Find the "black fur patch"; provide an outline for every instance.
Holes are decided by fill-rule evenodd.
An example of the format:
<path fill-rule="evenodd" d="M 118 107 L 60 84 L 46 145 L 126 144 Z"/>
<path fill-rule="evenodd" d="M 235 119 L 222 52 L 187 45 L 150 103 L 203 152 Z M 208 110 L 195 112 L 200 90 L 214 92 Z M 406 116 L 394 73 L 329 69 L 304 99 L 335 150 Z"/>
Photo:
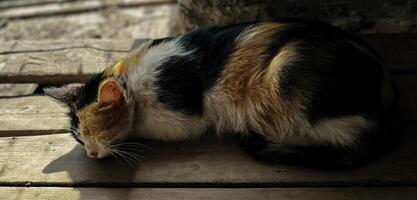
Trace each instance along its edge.
<path fill-rule="evenodd" d="M 200 73 L 197 69 L 196 62 L 192 57 L 184 57 L 174 56 L 165 61 L 161 68 L 162 69 L 158 75 L 158 81 L 155 83 L 158 88 L 158 100 L 161 102 L 166 104 L 172 108 L 183 113 L 193 115 L 201 115 L 203 110 L 203 80 Z"/>
<path fill-rule="evenodd" d="M 71 119 L 71 124 L 72 128 L 78 129 L 79 120 L 75 113 L 79 110 L 97 100 L 98 95 L 99 83 L 105 79 L 103 72 L 95 76 L 91 79 L 84 85 L 79 88 L 74 96 L 72 103 L 72 107 L 70 104 L 70 111 L 69 115 Z M 72 132 L 73 137 L 81 144 L 83 145 L 83 142 L 77 138 L 76 133 Z"/>
<path fill-rule="evenodd" d="M 195 54 L 199 62 L 199 64 L 196 69 L 200 72 L 204 82 L 204 88 L 208 88 L 212 86 L 217 80 L 220 74 L 223 70 L 224 66 L 230 55 L 233 51 L 235 46 L 235 41 L 239 34 L 243 32 L 248 25 L 249 24 L 243 24 L 239 25 L 222 27 L 217 27 L 203 28 L 193 31 L 182 36 L 181 41 L 184 46 L 185 50 L 195 50 Z"/>
<path fill-rule="evenodd" d="M 189 115 L 201 115 L 203 112 L 203 94 L 212 87 L 218 79 L 230 54 L 233 50 L 235 44 L 234 42 L 236 38 L 244 29 L 245 25 L 238 25 L 240 26 L 203 28 L 180 36 L 183 47 L 186 51 L 195 51 L 192 55 L 183 57 L 175 56 L 166 60 L 163 65 L 159 67 L 160 72 L 156 84 L 159 89 L 158 93 L 159 101 L 168 105 L 173 109 Z"/>
<path fill-rule="evenodd" d="M 103 73 L 101 73 L 96 75 L 85 84 L 86 85 L 81 86 L 77 95 L 74 102 L 76 106 L 76 109 L 79 110 L 97 100 L 98 94 L 98 89 L 100 82 L 104 80 L 106 78 Z"/>
<path fill-rule="evenodd" d="M 319 23 L 307 22 L 297 22 L 289 24 L 287 29 L 277 33 L 274 41 L 265 53 L 270 61 L 281 49 L 281 48 L 290 43 L 297 42 L 298 46 L 297 51 L 299 58 L 296 62 L 290 63 L 284 67 L 280 75 L 279 81 L 280 93 L 289 97 L 295 92 L 306 90 L 312 95 L 307 97 L 310 102 L 307 106 L 306 112 L 308 115 L 311 123 L 326 117 L 335 117 L 343 115 L 358 114 L 372 114 L 377 112 L 382 106 L 378 104 L 381 98 L 381 79 L 382 67 L 379 61 L 374 59 L 377 57 L 372 50 L 365 46 L 361 40 L 334 27 Z M 355 45 L 363 47 L 359 49 Z"/>

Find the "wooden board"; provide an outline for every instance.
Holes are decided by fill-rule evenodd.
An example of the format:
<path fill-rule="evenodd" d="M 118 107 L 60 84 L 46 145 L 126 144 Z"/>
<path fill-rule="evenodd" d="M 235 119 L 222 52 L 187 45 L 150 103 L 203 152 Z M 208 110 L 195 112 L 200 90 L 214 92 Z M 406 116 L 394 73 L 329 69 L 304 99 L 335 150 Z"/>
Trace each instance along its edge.
<path fill-rule="evenodd" d="M 398 75 L 393 77 L 394 85 L 396 91 L 397 101 L 398 115 L 400 120 L 404 122 L 417 123 L 417 75 Z"/>
<path fill-rule="evenodd" d="M 53 187 L 31 188 L 4 187 L 0 189 L 0 199 L 5 200 L 31 200 L 35 199 L 42 200 L 50 199 L 63 200 L 128 200 L 132 199 L 148 200 L 152 199 L 163 200 L 181 199 L 182 200 L 252 200 L 256 199 L 265 200 L 288 199 L 307 200 L 337 199 L 352 200 L 362 199 L 371 200 L 389 200 L 394 199 L 409 200 L 413 200 L 417 199 L 417 187 L 405 187 L 399 188 L 395 187 L 381 188 L 246 188 L 224 189 L 220 188 L 216 189 L 204 188 L 61 188 Z"/>
<path fill-rule="evenodd" d="M 17 19 L 13 20 L 4 19 L 0 18 L 0 42 L 7 42 L 15 40 L 19 41 L 26 40 L 63 40 L 86 39 L 120 39 L 145 38 L 152 38 L 165 37 L 171 35 L 171 28 L 174 24 L 177 7 L 175 4 L 163 4 L 161 5 L 130 7 L 110 7 L 105 9 L 66 15 L 54 15 L 51 17 Z"/>
<path fill-rule="evenodd" d="M 38 86 L 38 84 L 0 84 L 0 97 L 3 96 L 14 96 L 31 95 L 35 91 Z"/>
<path fill-rule="evenodd" d="M 361 35 L 362 38 L 373 48 L 377 51 L 390 69 L 393 73 L 398 74 L 417 73 L 417 34 L 407 33 L 409 34 L 377 34 Z"/>
<path fill-rule="evenodd" d="M 81 40 L 83 41 L 67 41 L 33 42 L 13 42 L 3 43 L 0 52 L 0 82 L 5 83 L 16 82 L 15 80 L 21 80 L 17 82 L 56 83 L 62 83 L 83 82 L 106 67 L 111 65 L 119 59 L 126 55 L 134 40 L 114 41 Z"/>
<path fill-rule="evenodd" d="M 59 83 L 80 82 L 84 81 L 116 60 L 125 55 L 134 40 L 88 40 L 84 41 L 78 40 L 76 41 L 62 41 L 58 42 L 54 41 L 39 42 L 27 41 L 16 41 L 0 43 L 0 83 L 28 83 L 32 82 L 41 83 Z M 387 63 L 391 70 L 394 74 L 417 73 L 417 39 L 416 34 L 390 34 L 388 35 L 373 35 L 363 36 L 371 45 L 375 46 Z"/>
<path fill-rule="evenodd" d="M 65 115 L 66 109 L 63 105 L 58 103 L 51 98 L 44 96 L 23 96 L 25 97 L 5 98 L 0 98 L 0 136 L 27 135 L 34 135 L 55 133 L 63 132 L 68 126 L 69 118 Z M 417 122 L 417 75 L 399 75 L 394 77 L 398 92 L 398 107 L 399 117 L 402 122 L 409 122 L 413 123 Z M 44 77 L 36 77 L 40 79 Z"/>
<path fill-rule="evenodd" d="M 80 186 L 121 187 L 143 186 L 150 187 L 289 187 L 364 186 L 413 186 L 417 184 L 417 148 L 415 144 L 417 140 L 417 125 L 409 125 L 401 127 L 405 135 L 402 143 L 398 149 L 386 155 L 381 159 L 367 166 L 358 169 L 346 170 L 319 170 L 302 167 L 257 162 L 253 160 L 239 148 L 234 140 L 205 139 L 200 141 L 176 143 L 148 142 L 143 143 L 154 149 L 155 153 L 146 150 L 142 155 L 146 157 L 142 166 L 133 167 L 113 159 L 94 160 L 87 157 L 83 148 L 68 134 L 59 134 L 39 136 L 5 137 L 0 138 L 0 184 L 4 185 L 25 186 L 46 186 L 50 185 L 75 187 Z"/>
<path fill-rule="evenodd" d="M 143 6 L 152 5 L 171 4 L 177 2 L 174 0 L 130 0 L 108 1 L 90 0 L 88 1 L 57 2 L 39 3 L 37 4 L 33 2 L 30 6 L 24 6 L 21 4 L 15 3 L 11 5 L 4 2 L 0 5 L 0 18 L 17 19 L 34 17 L 38 17 L 53 16 L 65 14 L 74 14 L 84 12 L 96 11 L 102 9 L 110 7 L 128 7 Z"/>
<path fill-rule="evenodd" d="M 47 134 L 64 132 L 69 128 L 68 125 L 67 108 L 59 104 L 58 102 L 44 96 L 28 96 L 26 97 L 19 97 L 15 98 L 11 97 L 0 97 L 0 135 L 3 136 L 34 135 L 39 134 Z"/>

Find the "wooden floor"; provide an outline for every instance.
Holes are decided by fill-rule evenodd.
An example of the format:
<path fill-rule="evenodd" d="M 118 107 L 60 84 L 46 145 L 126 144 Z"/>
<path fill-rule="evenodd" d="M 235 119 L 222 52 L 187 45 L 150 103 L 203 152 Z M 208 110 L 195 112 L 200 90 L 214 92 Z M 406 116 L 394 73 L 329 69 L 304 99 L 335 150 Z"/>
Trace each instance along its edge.
<path fill-rule="evenodd" d="M 136 38 L 156 38 L 169 36 L 173 34 L 173 28 L 176 24 L 177 9 L 176 0 L 0 0 L 0 42 L 17 41 L 69 40 L 102 39 L 121 39 L 126 40 Z M 25 84 L 0 84 L 0 96 L 24 95 L 33 93 L 36 89 L 38 85 L 33 83 Z M 31 68 L 40 62 L 39 58 L 35 63 L 31 62 L 21 68 Z M 0 65 L 0 71 L 2 71 L 2 65 Z M 20 69 L 15 68 L 13 72 Z M 95 59 L 90 59 L 91 63 Z"/>
<path fill-rule="evenodd" d="M 155 150 L 146 152 L 143 165 L 133 166 L 114 159 L 94 160 L 88 159 L 83 148 L 67 133 L 68 119 L 65 113 L 66 108 L 49 98 L 37 93 L 33 94 L 0 96 L 0 200 L 29 199 L 61 199 L 65 200 L 80 199 L 85 200 L 96 199 L 100 200 L 109 199 L 232 199 L 238 200 L 255 199 L 298 199 L 303 200 L 332 199 L 388 199 L 413 200 L 417 198 L 417 34 L 392 34 L 388 35 L 367 35 L 361 36 L 380 53 L 390 68 L 398 93 L 398 106 L 401 127 L 396 134 L 404 134 L 400 147 L 368 166 L 350 170 L 319 170 L 296 166 L 256 162 L 240 150 L 236 142 L 229 138 L 204 138 L 199 141 L 175 143 L 147 142 Z M 8 40 L 0 41 L 0 83 L 17 84 L 25 83 L 31 85 L 81 83 L 127 53 L 132 48 L 144 40 L 135 40 L 131 38 L 106 38 L 94 39 L 70 38 L 63 40 Z M 0 13 L 0 17 L 8 14 L 8 18 L 17 18 L 13 12 Z M 34 17 L 29 13 L 24 18 Z M 14 8 L 20 8 L 17 2 Z"/>

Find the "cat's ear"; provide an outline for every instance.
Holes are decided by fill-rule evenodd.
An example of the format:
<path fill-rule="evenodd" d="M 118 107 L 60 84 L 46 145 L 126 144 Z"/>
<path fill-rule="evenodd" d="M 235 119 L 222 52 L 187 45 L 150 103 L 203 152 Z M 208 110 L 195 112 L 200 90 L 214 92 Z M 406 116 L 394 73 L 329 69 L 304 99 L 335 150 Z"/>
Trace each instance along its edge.
<path fill-rule="evenodd" d="M 115 104 L 119 102 L 123 99 L 123 93 L 121 88 L 119 84 L 114 80 L 109 80 L 102 84 L 99 90 L 99 99 L 98 97 L 99 108 L 104 107 Z"/>
<path fill-rule="evenodd" d="M 43 89 L 44 93 L 49 96 L 67 104 L 71 103 L 74 99 L 74 98 L 77 94 L 77 89 L 79 88 L 72 86 L 68 87 L 50 87 Z"/>

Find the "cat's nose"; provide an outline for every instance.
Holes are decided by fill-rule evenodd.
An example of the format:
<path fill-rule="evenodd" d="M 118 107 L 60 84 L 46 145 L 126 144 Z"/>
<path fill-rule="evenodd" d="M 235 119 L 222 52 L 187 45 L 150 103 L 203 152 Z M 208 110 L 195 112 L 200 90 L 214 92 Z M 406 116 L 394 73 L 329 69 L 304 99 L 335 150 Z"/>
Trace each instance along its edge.
<path fill-rule="evenodd" d="M 98 157 L 98 152 L 94 151 L 90 151 L 92 152 L 87 152 L 88 157 L 93 159 L 97 159 Z"/>

